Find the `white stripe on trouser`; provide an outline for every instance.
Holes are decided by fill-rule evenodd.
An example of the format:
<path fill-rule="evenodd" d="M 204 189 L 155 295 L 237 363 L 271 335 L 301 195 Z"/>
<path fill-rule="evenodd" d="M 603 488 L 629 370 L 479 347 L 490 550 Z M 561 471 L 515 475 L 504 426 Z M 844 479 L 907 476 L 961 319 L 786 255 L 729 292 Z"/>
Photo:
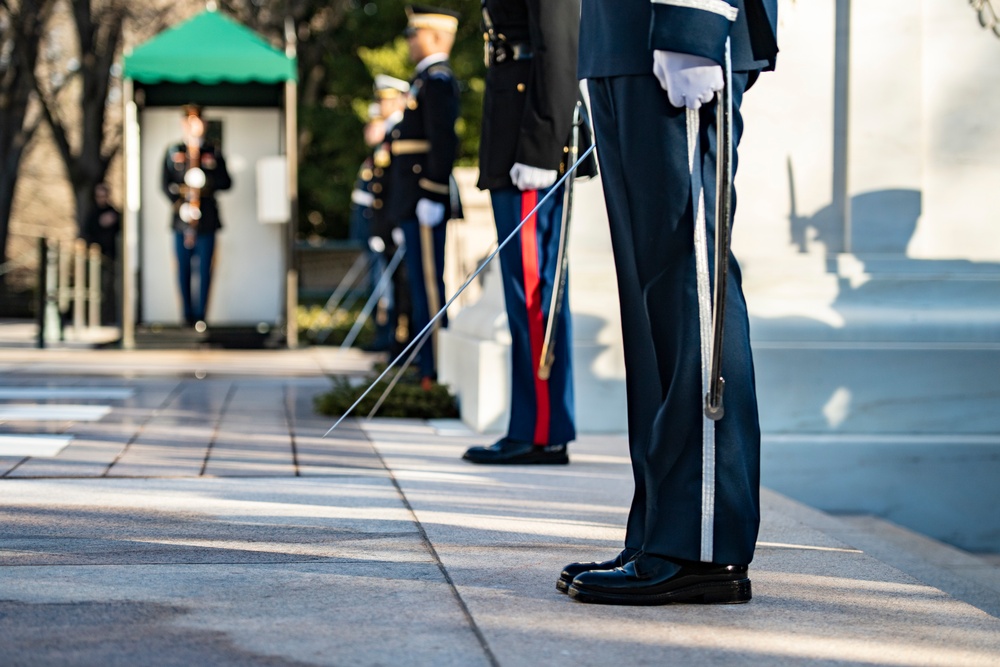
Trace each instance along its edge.
<path fill-rule="evenodd" d="M 686 113 L 688 157 L 694 211 L 694 248 L 696 263 L 702 381 L 700 397 L 706 396 L 709 390 L 711 369 L 712 321 L 711 287 L 709 275 L 707 229 L 700 146 L 700 122 L 699 111 L 687 109 Z M 715 424 L 701 409 L 703 429 L 702 494 L 700 559 L 705 562 L 713 561 L 714 539 L 715 487 Z"/>

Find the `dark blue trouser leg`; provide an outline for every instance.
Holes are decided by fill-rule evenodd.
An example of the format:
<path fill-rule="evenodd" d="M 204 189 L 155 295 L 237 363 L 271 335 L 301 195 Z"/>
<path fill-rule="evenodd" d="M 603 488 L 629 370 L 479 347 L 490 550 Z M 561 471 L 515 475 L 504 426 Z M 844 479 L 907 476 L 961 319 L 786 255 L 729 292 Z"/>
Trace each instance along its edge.
<path fill-rule="evenodd" d="M 378 350 L 388 350 L 395 330 L 395 325 L 391 316 L 393 310 L 392 281 L 390 276 L 383 281 L 382 279 L 389 263 L 388 252 L 378 252 L 370 251 L 372 273 L 375 277 L 372 281 L 372 289 L 379 292 L 378 300 L 372 315 L 375 325 L 375 334 L 371 349 Z M 384 321 L 379 320 L 384 315 Z"/>
<path fill-rule="evenodd" d="M 685 110 L 670 106 L 666 95 L 653 75 L 590 79 L 591 100 L 620 288 L 628 392 L 630 448 L 637 490 L 629 520 L 626 544 L 649 552 L 691 560 L 701 559 L 701 512 L 714 513 L 712 561 L 742 565 L 752 559 L 759 523 L 759 429 L 747 314 L 738 264 L 731 254 L 722 373 L 726 380 L 725 417 L 716 424 L 715 486 L 706 498 L 702 488 L 702 412 L 700 343 L 693 245 L 693 212 L 688 171 Z M 709 247 L 714 243 L 715 153 L 714 104 L 701 112 L 702 178 L 706 189 Z M 748 76 L 734 74 L 734 137 L 737 143 L 742 129 L 739 106 Z"/>
<path fill-rule="evenodd" d="M 193 316 L 196 321 L 206 319 L 211 283 L 215 243 L 215 233 L 197 235 L 195 245 L 194 252 L 198 259 L 199 267 L 199 282 L 198 301 L 193 310 Z"/>
<path fill-rule="evenodd" d="M 565 443 L 575 439 L 572 363 L 572 333 L 567 290 L 564 294 L 554 344 L 555 357 L 549 380 L 538 380 L 537 372 L 545 326 L 548 319 L 558 259 L 558 250 L 563 208 L 563 195 L 561 187 L 538 211 L 533 224 L 529 222 L 501 251 L 500 255 L 506 310 L 512 338 L 512 378 L 511 409 L 508 438 L 543 445 Z M 490 191 L 499 241 L 507 238 L 524 217 L 524 193 L 514 187 Z M 534 237 L 529 244 L 524 236 L 533 229 Z M 549 191 L 537 191 L 537 199 L 541 200 Z M 532 294 L 527 293 L 529 286 L 535 288 Z"/>
<path fill-rule="evenodd" d="M 175 245 L 175 253 L 177 261 L 177 269 L 178 283 L 182 304 L 184 321 L 188 324 L 193 324 L 195 320 L 192 302 L 191 284 L 192 274 L 191 264 L 194 254 L 194 249 L 186 248 L 184 244 L 184 233 L 176 230 L 174 235 Z"/>

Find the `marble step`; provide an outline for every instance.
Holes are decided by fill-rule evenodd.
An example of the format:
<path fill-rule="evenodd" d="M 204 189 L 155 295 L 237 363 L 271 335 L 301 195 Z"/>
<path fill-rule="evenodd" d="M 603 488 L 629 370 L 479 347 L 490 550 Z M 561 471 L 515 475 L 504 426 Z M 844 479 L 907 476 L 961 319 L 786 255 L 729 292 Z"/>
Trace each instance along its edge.
<path fill-rule="evenodd" d="M 754 339 L 760 341 L 783 341 L 1000 343 L 1000 264 L 959 261 L 916 260 L 894 256 L 866 256 L 841 255 L 825 259 L 811 256 L 774 258 L 752 257 L 743 261 L 744 281 Z"/>

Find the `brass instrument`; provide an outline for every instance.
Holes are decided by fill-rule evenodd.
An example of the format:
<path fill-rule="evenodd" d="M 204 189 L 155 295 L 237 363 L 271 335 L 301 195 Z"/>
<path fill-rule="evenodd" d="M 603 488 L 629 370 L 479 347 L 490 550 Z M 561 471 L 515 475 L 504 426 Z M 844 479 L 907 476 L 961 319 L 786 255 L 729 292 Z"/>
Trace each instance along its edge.
<path fill-rule="evenodd" d="M 184 232 L 184 246 L 189 249 L 194 247 L 197 234 L 197 226 L 202 216 L 201 205 L 201 191 L 206 183 L 206 176 L 201 167 L 201 140 L 204 135 L 204 125 L 199 115 L 193 112 L 189 112 L 186 121 L 185 139 L 187 158 L 187 169 L 184 176 L 183 201 L 179 209 L 179 216 L 186 225 Z"/>

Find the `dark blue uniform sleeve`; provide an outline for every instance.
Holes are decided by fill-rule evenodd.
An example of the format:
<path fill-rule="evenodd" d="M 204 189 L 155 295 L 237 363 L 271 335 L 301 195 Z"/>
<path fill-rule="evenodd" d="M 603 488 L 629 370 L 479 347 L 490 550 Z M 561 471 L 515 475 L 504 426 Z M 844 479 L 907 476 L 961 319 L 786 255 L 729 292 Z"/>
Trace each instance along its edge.
<path fill-rule="evenodd" d="M 222 154 L 221 150 L 213 147 L 213 152 L 216 162 L 216 167 L 212 170 L 205 170 L 208 177 L 206 184 L 206 189 L 209 193 L 219 191 L 230 189 L 232 185 L 232 180 L 227 168 L 225 160 Z"/>
<path fill-rule="evenodd" d="M 679 52 L 708 58 L 723 66 L 725 61 L 725 45 L 743 0 L 652 0 L 652 14 L 650 30 L 650 49 Z"/>
<path fill-rule="evenodd" d="M 179 184 L 181 183 L 174 177 L 175 171 L 173 157 L 178 148 L 172 147 L 167 150 L 162 163 L 161 178 L 161 189 L 173 205 L 181 198 Z"/>
<path fill-rule="evenodd" d="M 438 72 L 431 71 L 423 86 L 421 103 L 424 108 L 423 118 L 425 135 L 430 143 L 426 166 L 418 182 L 422 197 L 444 204 L 449 203 L 449 178 L 457 155 L 458 139 L 455 128 L 459 110 L 459 103 L 457 86 L 451 74 L 443 70 Z"/>

